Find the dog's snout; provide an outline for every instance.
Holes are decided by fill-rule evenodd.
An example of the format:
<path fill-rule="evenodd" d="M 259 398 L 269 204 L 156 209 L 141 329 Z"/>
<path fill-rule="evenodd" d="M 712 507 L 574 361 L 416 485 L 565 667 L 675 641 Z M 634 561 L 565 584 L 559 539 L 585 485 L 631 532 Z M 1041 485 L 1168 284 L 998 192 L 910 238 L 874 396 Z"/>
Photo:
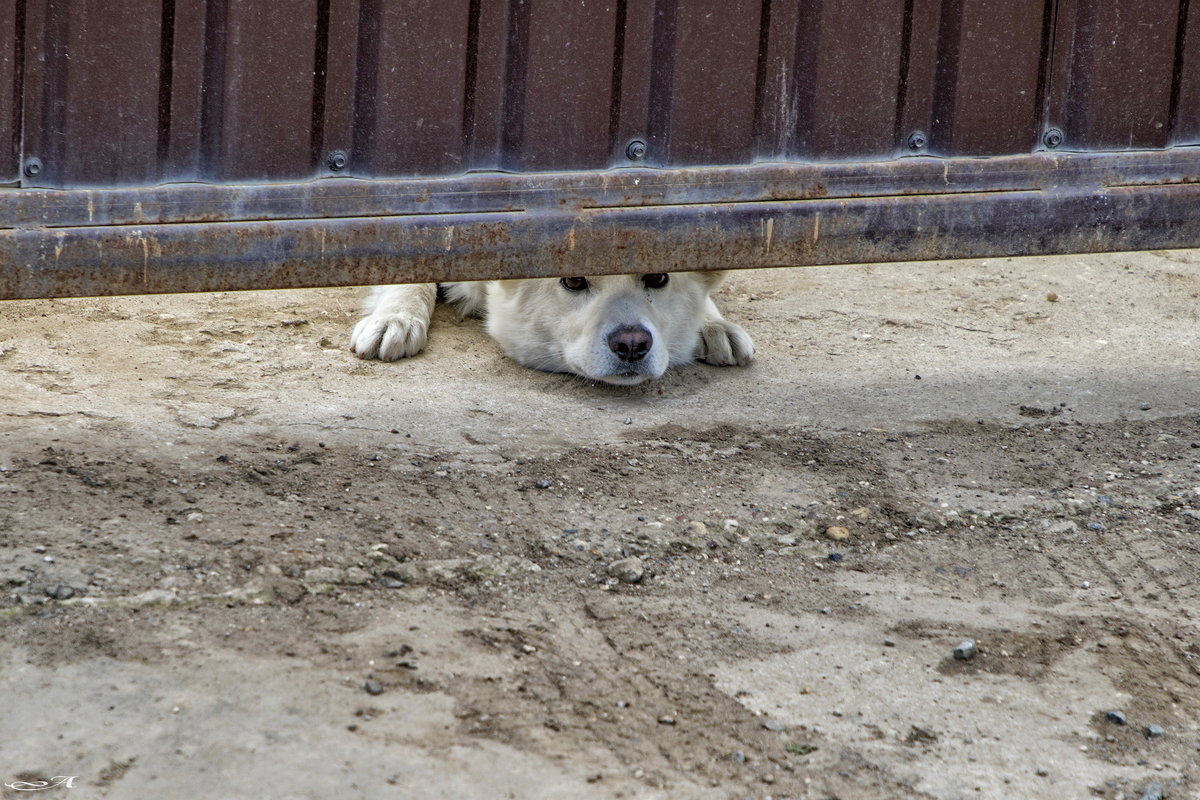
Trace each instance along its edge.
<path fill-rule="evenodd" d="M 618 357 L 621 361 L 633 363 L 642 360 L 650 350 L 653 344 L 653 338 L 649 330 L 642 326 L 622 326 L 611 332 L 607 338 L 608 346 Z"/>

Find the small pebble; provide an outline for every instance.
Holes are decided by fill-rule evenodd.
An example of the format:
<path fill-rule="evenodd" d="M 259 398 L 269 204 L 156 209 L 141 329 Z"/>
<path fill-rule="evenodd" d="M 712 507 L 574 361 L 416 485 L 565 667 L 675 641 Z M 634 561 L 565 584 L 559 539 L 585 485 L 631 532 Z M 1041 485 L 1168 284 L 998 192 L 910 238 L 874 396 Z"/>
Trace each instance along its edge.
<path fill-rule="evenodd" d="M 732 754 L 733 759 L 739 763 L 745 763 L 747 759 L 745 753 L 739 749 Z"/>
<path fill-rule="evenodd" d="M 643 562 L 636 556 L 615 561 L 608 565 L 607 570 L 608 575 L 617 579 L 623 583 L 630 584 L 638 583 L 643 579 L 645 572 Z"/>
<path fill-rule="evenodd" d="M 958 660 L 970 660 L 976 655 L 977 651 L 976 641 L 972 640 L 965 640 L 953 649 L 953 657 Z"/>
<path fill-rule="evenodd" d="M 59 585 L 52 587 L 46 587 L 45 594 L 49 597 L 56 600 L 65 600 L 74 596 L 75 591 L 70 585 Z"/>
<path fill-rule="evenodd" d="M 1165 735 L 1165 729 L 1158 725 L 1154 724 L 1148 726 L 1145 733 L 1148 738 L 1157 738 Z"/>
<path fill-rule="evenodd" d="M 762 723 L 762 727 L 773 732 L 782 732 L 786 730 L 786 725 L 781 721 L 773 719 L 768 719 Z"/>
<path fill-rule="evenodd" d="M 1111 723 L 1118 725 L 1125 725 L 1127 721 L 1125 713 L 1118 711 L 1110 711 L 1106 713 L 1106 719 Z"/>
<path fill-rule="evenodd" d="M 304 571 L 303 576 L 304 581 L 311 583 L 321 583 L 336 584 L 345 582 L 345 571 L 336 567 L 325 566 L 309 569 Z"/>
<path fill-rule="evenodd" d="M 896 646 L 895 640 L 885 639 L 883 643 L 884 646 L 891 648 Z"/>
<path fill-rule="evenodd" d="M 1102 532 L 1106 530 L 1106 526 L 1102 523 L 1098 522 L 1088 522 L 1086 526 L 1089 530 L 1095 531 Z"/>
<path fill-rule="evenodd" d="M 1164 788 L 1162 783 L 1157 782 L 1153 782 L 1144 789 L 1140 800 L 1163 800 L 1164 796 Z"/>
<path fill-rule="evenodd" d="M 676 724 L 676 721 L 674 717 L 667 715 L 665 715 L 658 717 L 658 724 L 668 725 L 672 726 Z"/>
<path fill-rule="evenodd" d="M 549 489 L 552 485 L 552 481 L 547 479 L 541 479 L 536 482 L 536 487 L 540 489 Z"/>
<path fill-rule="evenodd" d="M 830 526 L 825 531 L 826 538 L 836 541 L 846 540 L 851 534 L 847 528 L 839 526 Z"/>
<path fill-rule="evenodd" d="M 828 555 L 828 560 L 835 563 L 840 563 L 843 559 L 842 553 L 835 552 Z"/>
<path fill-rule="evenodd" d="M 368 694 L 377 695 L 383 693 L 384 689 L 381 683 L 373 679 L 369 679 L 364 682 L 363 687 Z"/>

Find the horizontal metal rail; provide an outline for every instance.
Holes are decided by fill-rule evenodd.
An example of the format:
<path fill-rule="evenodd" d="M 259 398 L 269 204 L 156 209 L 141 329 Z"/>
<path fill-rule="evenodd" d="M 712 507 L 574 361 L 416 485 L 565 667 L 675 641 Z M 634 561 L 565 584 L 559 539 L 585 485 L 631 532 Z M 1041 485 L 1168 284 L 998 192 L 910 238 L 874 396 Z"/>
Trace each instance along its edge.
<path fill-rule="evenodd" d="M 1200 247 L 1200 147 L 1155 152 L 955 159 L 912 158 L 880 163 L 538 174 L 480 174 L 451 179 L 392 181 L 319 180 L 300 185 L 166 185 L 136 190 L 0 190 L 0 299 L 254 289 L 810 265 Z"/>

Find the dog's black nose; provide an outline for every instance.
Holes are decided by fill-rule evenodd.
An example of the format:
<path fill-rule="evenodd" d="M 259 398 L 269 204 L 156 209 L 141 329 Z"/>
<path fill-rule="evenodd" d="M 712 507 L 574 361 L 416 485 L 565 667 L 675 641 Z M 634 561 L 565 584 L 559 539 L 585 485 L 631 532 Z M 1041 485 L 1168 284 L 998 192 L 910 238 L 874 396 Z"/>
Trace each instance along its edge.
<path fill-rule="evenodd" d="M 653 338 L 649 330 L 642 326 L 622 326 L 611 332 L 607 338 L 608 347 L 624 362 L 636 362 L 641 360 L 650 350 L 653 344 Z"/>

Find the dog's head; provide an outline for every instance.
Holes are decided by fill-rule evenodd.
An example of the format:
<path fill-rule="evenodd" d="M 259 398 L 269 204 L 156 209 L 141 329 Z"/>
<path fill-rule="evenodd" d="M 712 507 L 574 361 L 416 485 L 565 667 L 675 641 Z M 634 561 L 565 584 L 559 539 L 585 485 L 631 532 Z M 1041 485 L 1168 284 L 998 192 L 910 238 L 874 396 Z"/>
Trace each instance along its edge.
<path fill-rule="evenodd" d="M 722 280 L 719 272 L 687 272 L 503 281 L 494 283 L 488 305 L 488 330 L 511 358 L 526 366 L 553 372 L 568 372 L 611 384 L 630 385 L 661 376 L 671 366 L 691 362 L 695 357 L 710 291 Z"/>

